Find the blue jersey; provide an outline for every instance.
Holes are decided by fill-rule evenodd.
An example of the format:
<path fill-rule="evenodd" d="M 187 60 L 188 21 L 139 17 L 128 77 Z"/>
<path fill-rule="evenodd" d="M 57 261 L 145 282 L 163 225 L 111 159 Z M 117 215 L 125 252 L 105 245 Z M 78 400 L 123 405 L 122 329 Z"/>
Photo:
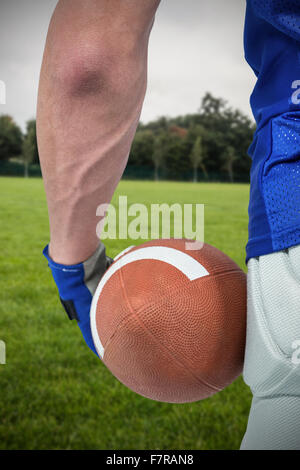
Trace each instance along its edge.
<path fill-rule="evenodd" d="M 252 160 L 249 212 L 249 240 L 247 246 L 247 259 L 281 250 L 300 244 L 300 0 L 248 0 L 245 27 L 245 56 L 257 77 L 257 82 L 251 98 L 251 105 L 257 124 L 257 130 L 249 152 Z"/>

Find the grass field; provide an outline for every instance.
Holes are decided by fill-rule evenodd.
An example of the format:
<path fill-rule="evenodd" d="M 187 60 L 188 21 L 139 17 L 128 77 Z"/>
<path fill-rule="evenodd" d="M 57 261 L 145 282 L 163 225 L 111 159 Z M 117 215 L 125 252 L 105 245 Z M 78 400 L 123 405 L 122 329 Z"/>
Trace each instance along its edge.
<path fill-rule="evenodd" d="M 153 402 L 136 395 L 118 382 L 84 344 L 77 325 L 68 321 L 60 305 L 56 290 L 45 261 L 41 254 L 43 248 L 48 242 L 48 220 L 42 181 L 37 179 L 0 178 L 0 339 L 7 343 L 7 365 L 0 365 L 0 449 L 238 449 L 245 430 L 251 395 L 241 378 L 222 392 L 202 402 L 183 405 L 172 405 Z M 117 195 L 127 195 L 129 202 L 201 203 L 205 203 L 205 240 L 224 251 L 244 268 L 244 248 L 247 237 L 247 208 L 249 188 L 245 185 L 133 182 L 125 181 L 120 184 Z M 106 242 L 108 254 L 114 256 L 132 242 L 111 240 Z"/>

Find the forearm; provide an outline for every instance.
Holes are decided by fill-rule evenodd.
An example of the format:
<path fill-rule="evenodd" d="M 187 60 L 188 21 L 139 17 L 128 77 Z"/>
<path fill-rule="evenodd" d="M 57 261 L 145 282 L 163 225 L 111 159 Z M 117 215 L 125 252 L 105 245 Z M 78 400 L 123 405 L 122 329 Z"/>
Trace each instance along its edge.
<path fill-rule="evenodd" d="M 109 203 L 124 170 L 139 118 L 146 89 L 148 39 L 158 1 L 119 0 L 101 1 L 77 1 L 65 0 L 59 3 L 50 25 L 41 74 L 38 107 L 37 125 L 39 150 L 48 204 L 50 227 L 50 253 L 55 261 L 66 264 L 81 262 L 92 254 L 99 242 L 96 233 L 96 227 L 99 220 L 96 216 L 96 210 L 99 204 Z"/>

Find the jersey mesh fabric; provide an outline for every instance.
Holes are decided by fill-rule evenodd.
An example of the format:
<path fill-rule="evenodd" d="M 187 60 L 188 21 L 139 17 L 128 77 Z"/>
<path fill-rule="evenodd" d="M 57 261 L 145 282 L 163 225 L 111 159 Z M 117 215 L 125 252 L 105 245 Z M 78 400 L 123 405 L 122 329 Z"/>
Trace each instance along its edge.
<path fill-rule="evenodd" d="M 285 249 L 300 243 L 300 75 L 300 2 L 295 0 L 248 0 L 245 27 L 245 51 L 246 59 L 257 76 L 257 82 L 251 98 L 251 105 L 258 127 L 249 151 L 252 160 L 249 214 L 249 239 L 247 247 L 247 259 Z"/>

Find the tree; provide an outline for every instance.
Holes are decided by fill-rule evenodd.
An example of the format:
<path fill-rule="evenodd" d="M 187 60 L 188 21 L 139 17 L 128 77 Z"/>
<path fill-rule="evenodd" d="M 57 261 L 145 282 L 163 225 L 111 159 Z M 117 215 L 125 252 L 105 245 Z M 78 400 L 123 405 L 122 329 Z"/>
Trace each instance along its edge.
<path fill-rule="evenodd" d="M 0 118 L 0 160 L 7 160 L 13 157 L 19 156 L 22 151 L 22 145 L 23 137 L 21 129 L 17 125 L 14 121 L 12 117 L 8 115 L 2 115 Z"/>
<path fill-rule="evenodd" d="M 226 171 L 228 174 L 229 180 L 231 183 L 234 182 L 234 178 L 233 165 L 234 163 L 237 159 L 237 155 L 235 150 L 233 146 L 228 145 L 222 155 L 222 159 L 224 163 L 223 167 Z"/>
<path fill-rule="evenodd" d="M 129 161 L 130 165 L 142 166 L 151 167 L 153 162 L 152 161 L 152 156 L 154 145 L 154 136 L 152 130 L 138 130 L 135 136 L 131 149 Z"/>
<path fill-rule="evenodd" d="M 202 137 L 198 136 L 195 142 L 190 155 L 190 159 L 192 163 L 193 169 L 193 180 L 195 184 L 198 180 L 198 168 L 199 168 L 201 164 L 203 167 L 203 152 Z"/>
<path fill-rule="evenodd" d="M 31 137 L 34 150 L 33 151 L 33 157 L 31 163 L 40 165 L 39 156 L 37 140 L 36 125 L 36 121 L 37 120 L 33 119 L 27 122 L 26 127 L 26 132 L 25 139 L 27 134 L 31 134 Z"/>
<path fill-rule="evenodd" d="M 159 181 L 159 170 L 162 166 L 165 159 L 166 153 L 166 135 L 164 132 L 160 132 L 155 138 L 152 156 L 152 160 L 154 164 L 155 176 L 155 181 Z"/>
<path fill-rule="evenodd" d="M 206 156 L 206 149 L 209 135 L 206 131 L 202 125 L 193 125 L 189 131 L 187 137 L 188 145 L 190 149 L 188 153 L 190 162 L 191 162 L 193 170 L 193 181 L 197 183 L 198 177 L 198 170 L 200 167 L 204 175 L 205 179 L 208 179 L 208 175 L 205 162 Z"/>
<path fill-rule="evenodd" d="M 26 134 L 24 138 L 22 152 L 24 163 L 24 176 L 27 177 L 29 176 L 29 164 L 34 162 L 39 161 L 38 156 L 38 151 L 36 135 L 36 124 L 35 120 L 31 120 L 27 122 L 26 130 Z"/>
<path fill-rule="evenodd" d="M 188 156 L 190 152 L 190 143 L 188 139 L 189 130 L 181 127 L 182 126 L 177 126 L 171 125 L 168 130 L 165 134 L 165 152 L 163 164 L 167 171 L 166 175 L 168 179 L 175 180 L 181 180 L 185 178 L 185 175 L 188 175 L 190 170 L 190 160 L 185 156 Z"/>
<path fill-rule="evenodd" d="M 211 95 L 211 93 L 207 92 L 203 97 L 199 111 L 200 114 L 209 115 L 221 115 L 224 111 L 226 107 L 227 103 L 226 101 L 221 98 L 217 98 Z"/>

